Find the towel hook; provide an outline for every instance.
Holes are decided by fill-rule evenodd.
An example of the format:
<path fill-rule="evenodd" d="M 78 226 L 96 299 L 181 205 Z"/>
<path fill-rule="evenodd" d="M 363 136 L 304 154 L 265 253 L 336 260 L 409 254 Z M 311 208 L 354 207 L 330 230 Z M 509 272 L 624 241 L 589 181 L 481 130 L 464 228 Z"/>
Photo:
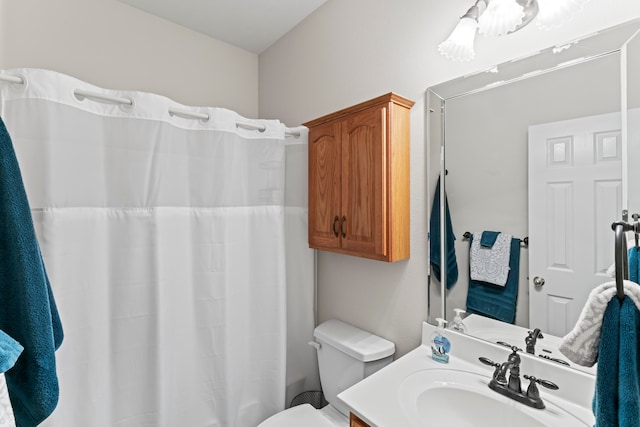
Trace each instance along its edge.
<path fill-rule="evenodd" d="M 632 231 L 635 227 L 632 225 L 622 221 L 617 221 L 612 224 L 612 228 L 615 232 L 615 264 L 616 292 L 618 298 L 621 302 L 624 297 L 624 280 L 628 280 L 629 276 L 627 249 L 627 244 L 625 234 L 626 231 Z"/>

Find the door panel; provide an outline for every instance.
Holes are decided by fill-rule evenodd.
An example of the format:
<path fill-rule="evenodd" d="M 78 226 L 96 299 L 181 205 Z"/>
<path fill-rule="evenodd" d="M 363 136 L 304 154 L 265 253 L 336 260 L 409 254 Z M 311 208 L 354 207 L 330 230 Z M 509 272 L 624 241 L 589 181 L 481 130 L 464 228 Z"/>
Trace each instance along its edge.
<path fill-rule="evenodd" d="M 590 292 L 594 287 L 611 279 L 605 272 L 613 262 L 613 236 L 610 226 L 619 216 L 621 209 L 622 148 L 620 134 L 620 114 L 613 113 L 529 127 L 529 229 L 530 281 L 529 290 L 530 312 L 530 328 L 539 328 L 554 335 L 563 336 L 573 328 Z M 537 277 L 544 278 L 544 285 L 536 286 L 533 281 Z"/>
<path fill-rule="evenodd" d="M 385 119 L 386 108 L 376 107 L 364 111 L 348 119 L 344 124 L 343 130 L 342 165 L 342 210 L 346 219 L 345 227 L 346 233 L 342 243 L 343 248 L 363 253 L 386 255 L 385 247 L 386 231 L 383 227 L 386 213 L 384 200 L 386 200 L 386 189 L 384 185 L 385 163 Z"/>
<path fill-rule="evenodd" d="M 334 228 L 339 231 L 341 220 L 335 221 L 336 216 L 341 217 L 340 207 L 341 181 L 340 177 L 341 163 L 340 131 L 341 127 L 339 122 L 332 122 L 310 129 L 309 138 L 309 211 L 311 215 L 309 222 L 309 247 L 325 247 L 340 248 L 340 238 L 334 234 Z"/>

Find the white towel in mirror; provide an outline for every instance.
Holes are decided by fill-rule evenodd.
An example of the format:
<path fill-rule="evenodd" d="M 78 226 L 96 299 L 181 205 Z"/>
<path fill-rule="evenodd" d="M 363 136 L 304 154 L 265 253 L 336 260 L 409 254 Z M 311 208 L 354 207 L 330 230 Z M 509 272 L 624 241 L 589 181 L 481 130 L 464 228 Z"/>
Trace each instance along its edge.
<path fill-rule="evenodd" d="M 9 396 L 5 378 L 4 373 L 0 373 L 0 427 L 15 427 L 15 421 L 13 412 Z"/>
<path fill-rule="evenodd" d="M 510 269 L 509 265 L 511 242 L 512 236 L 505 233 L 499 233 L 492 247 L 483 247 L 481 244 L 482 233 L 474 233 L 470 250 L 470 269 L 471 279 L 501 286 L 505 286 Z"/>

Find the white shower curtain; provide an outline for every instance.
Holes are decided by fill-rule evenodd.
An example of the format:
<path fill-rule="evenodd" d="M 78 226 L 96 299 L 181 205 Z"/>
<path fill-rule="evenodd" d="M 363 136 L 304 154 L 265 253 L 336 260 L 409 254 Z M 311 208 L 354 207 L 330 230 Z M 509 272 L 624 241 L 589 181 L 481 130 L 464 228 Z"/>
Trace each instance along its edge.
<path fill-rule="evenodd" d="M 43 425 L 51 427 L 138 427 L 147 426 L 172 427 L 253 426 L 285 406 L 287 336 L 286 313 L 287 273 L 285 219 L 285 127 L 278 121 L 248 120 L 226 109 L 185 107 L 161 96 L 141 92 L 107 91 L 62 74 L 44 70 L 18 69 L 4 72 L 23 77 L 25 84 L 0 84 L 0 113 L 12 137 L 21 168 L 39 240 L 65 331 L 65 340 L 57 353 L 60 396 L 57 410 Z M 132 106 L 73 95 L 79 89 L 132 100 Z M 208 121 L 168 114 L 169 108 L 187 109 L 210 116 Z M 308 253 L 297 276 L 312 282 Z M 265 128 L 261 131 L 238 128 L 238 119 Z M 286 139 L 291 143 L 306 141 L 306 128 L 299 128 L 302 137 Z M 293 210 L 293 216 L 306 217 L 305 211 Z"/>

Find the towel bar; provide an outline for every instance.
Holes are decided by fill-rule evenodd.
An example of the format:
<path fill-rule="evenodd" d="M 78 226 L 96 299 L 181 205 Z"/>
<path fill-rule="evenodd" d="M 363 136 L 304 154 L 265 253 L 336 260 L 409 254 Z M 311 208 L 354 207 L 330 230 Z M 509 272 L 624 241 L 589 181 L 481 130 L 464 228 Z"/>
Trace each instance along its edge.
<path fill-rule="evenodd" d="M 527 247 L 528 247 L 529 240 L 528 236 L 521 239 L 517 239 L 521 241 L 521 246 L 526 248 Z M 472 235 L 472 233 L 468 231 L 463 234 L 463 238 L 465 239 L 469 239 Z"/>

